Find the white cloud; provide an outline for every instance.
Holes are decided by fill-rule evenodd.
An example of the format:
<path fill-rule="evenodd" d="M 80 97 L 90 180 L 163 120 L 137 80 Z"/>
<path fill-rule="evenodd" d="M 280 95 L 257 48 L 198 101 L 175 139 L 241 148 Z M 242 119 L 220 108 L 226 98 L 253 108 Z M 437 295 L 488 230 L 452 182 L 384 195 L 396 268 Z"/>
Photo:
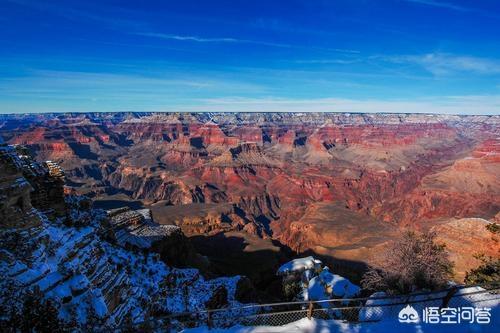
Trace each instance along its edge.
<path fill-rule="evenodd" d="M 310 60 L 299 60 L 295 61 L 296 63 L 303 64 L 351 64 L 356 63 L 362 61 L 358 59 L 312 59 Z"/>
<path fill-rule="evenodd" d="M 188 36 L 168 34 L 151 32 L 144 32 L 140 33 L 135 33 L 135 35 L 165 39 L 183 41 L 191 41 L 205 43 L 237 43 L 254 44 L 267 46 L 282 47 L 291 47 L 290 45 L 270 42 L 249 40 L 243 39 L 239 39 L 227 37 L 219 37 L 209 38 L 194 36 Z"/>
<path fill-rule="evenodd" d="M 266 85 L 255 84 L 240 75 L 236 77 L 221 77 L 217 75 L 189 75 L 185 71 L 161 73 L 149 76 L 121 74 L 52 71 L 34 71 L 28 76 L 0 78 L 0 112 L 89 111 L 119 111 L 123 110 L 164 111 L 200 111 L 295 112 L 351 112 L 374 113 L 379 112 L 402 113 L 476 114 L 500 114 L 500 94 L 492 95 L 439 96 L 426 98 L 405 98 L 395 99 L 376 97 L 366 99 L 329 97 L 325 98 L 284 98 L 280 91 L 274 91 Z M 290 81 L 284 73 L 279 72 L 285 81 Z M 354 86 L 354 90 L 367 88 Z M 332 93 L 328 96 L 339 96 Z"/>
<path fill-rule="evenodd" d="M 466 11 L 473 11 L 473 9 L 468 8 L 456 5 L 452 3 L 438 1 L 430 0 L 405 0 L 408 2 L 416 3 L 429 6 L 444 8 L 450 9 L 452 10 L 465 12 Z"/>
<path fill-rule="evenodd" d="M 249 112 L 348 112 L 375 113 L 379 112 L 388 113 L 424 113 L 447 114 L 500 114 L 500 94 L 492 96 L 449 96 L 412 100 L 390 100 L 372 99 L 362 100 L 335 98 L 305 99 L 256 98 L 242 98 L 236 97 L 199 100 L 198 103 L 179 107 L 165 105 L 164 110 L 194 111 Z"/>
<path fill-rule="evenodd" d="M 193 36 L 186 36 L 174 35 L 159 33 L 137 33 L 137 35 L 140 35 L 150 37 L 155 37 L 165 39 L 170 39 L 184 41 L 208 42 L 224 42 L 237 43 L 242 41 L 234 38 L 204 38 Z"/>
<path fill-rule="evenodd" d="M 459 72 L 467 72 L 485 75 L 500 74 L 500 61 L 495 59 L 466 56 L 456 55 L 444 53 L 429 53 L 422 55 L 413 55 L 395 56 L 383 57 L 383 59 L 396 63 L 409 63 L 418 65 L 430 72 L 436 75 L 447 75 Z"/>
<path fill-rule="evenodd" d="M 486 17 L 497 19 L 500 17 L 495 11 L 491 11 L 485 10 L 479 8 L 467 7 L 453 3 L 433 0 L 404 0 L 407 2 L 433 7 L 446 9 L 458 12 L 465 13 L 477 14 Z M 475 4 L 480 3 L 480 1 L 470 1 L 471 5 Z"/>
<path fill-rule="evenodd" d="M 168 40 L 187 41 L 206 43 L 223 43 L 246 44 L 262 45 L 264 46 L 284 48 L 304 49 L 309 51 L 312 50 L 320 50 L 353 55 L 362 53 L 360 51 L 352 49 L 334 48 L 330 48 L 311 46 L 295 45 L 282 43 L 270 42 L 258 40 L 241 39 L 229 37 L 205 37 L 173 34 L 169 34 L 154 32 L 139 32 L 137 33 L 131 33 L 134 35 L 164 39 Z"/>
<path fill-rule="evenodd" d="M 60 100 L 82 100 L 99 97 L 102 101 L 112 101 L 125 108 L 127 102 L 136 101 L 141 101 L 141 105 L 147 106 L 155 102 L 185 98 L 190 95 L 207 94 L 214 94 L 224 90 L 231 94 L 238 94 L 251 92 L 256 93 L 261 93 L 263 88 L 259 85 L 235 80 L 213 77 L 190 75 L 183 73 L 174 73 L 170 72 L 166 74 L 158 73 L 154 76 L 84 72 L 37 70 L 31 72 L 26 76 L 0 78 L 0 99 L 16 99 L 21 104 L 26 100 L 38 101 L 42 105 Z"/>

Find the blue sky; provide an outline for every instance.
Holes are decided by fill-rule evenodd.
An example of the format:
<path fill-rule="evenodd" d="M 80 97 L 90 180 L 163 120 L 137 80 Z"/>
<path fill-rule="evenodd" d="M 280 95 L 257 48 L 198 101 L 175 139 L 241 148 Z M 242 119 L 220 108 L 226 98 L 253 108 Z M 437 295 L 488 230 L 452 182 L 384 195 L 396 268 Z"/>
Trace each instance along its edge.
<path fill-rule="evenodd" d="M 496 1 L 387 0 L 213 1 L 70 1 L 0 0 L 0 113 L 80 111 L 297 111 L 382 112 L 419 112 L 481 114 L 500 114 L 500 3 Z"/>

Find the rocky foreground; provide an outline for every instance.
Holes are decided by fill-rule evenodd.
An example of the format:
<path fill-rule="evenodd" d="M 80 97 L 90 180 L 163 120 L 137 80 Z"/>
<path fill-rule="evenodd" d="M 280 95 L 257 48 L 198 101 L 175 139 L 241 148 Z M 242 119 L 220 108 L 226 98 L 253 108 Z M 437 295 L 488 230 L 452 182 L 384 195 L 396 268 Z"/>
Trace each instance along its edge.
<path fill-rule="evenodd" d="M 466 270 L 478 264 L 471 255 L 479 252 L 492 256 L 499 256 L 498 236 L 486 230 L 485 225 L 499 220 L 500 200 L 500 117 L 407 114 L 266 113 L 94 113 L 86 114 L 0 115 L 0 133 L 9 143 L 26 145 L 34 151 L 38 161 L 55 160 L 65 169 L 69 185 L 78 192 L 89 195 L 108 208 L 129 204 L 151 209 L 155 222 L 180 226 L 187 237 L 216 237 L 221 233 L 232 239 L 236 232 L 249 244 L 244 251 L 262 239 L 274 240 L 296 252 L 311 250 L 320 255 L 362 263 L 376 264 L 375 256 L 401 228 L 432 229 L 437 231 L 456 259 L 457 279 L 461 279 Z M 274 251 L 270 240 L 264 251 Z"/>
<path fill-rule="evenodd" d="M 156 225 L 146 211 L 135 212 L 125 209 L 108 212 L 92 208 L 91 202 L 85 197 L 64 193 L 64 173 L 54 162 L 37 163 L 21 147 L 16 148 L 0 143 L 0 277 L 0 331 L 21 330 L 25 327 L 43 332 L 49 326 L 35 326 L 33 317 L 43 309 L 30 307 L 34 302 L 51 301 L 53 312 L 44 313 L 48 318 L 37 319 L 55 321 L 57 317 L 61 322 L 54 327 L 55 331 L 82 329 L 92 331 L 126 325 L 171 314 L 240 304 L 237 299 L 241 292 L 239 288 L 240 276 L 207 280 L 196 269 L 188 268 L 179 269 L 172 266 L 185 265 L 193 251 L 179 227 Z"/>

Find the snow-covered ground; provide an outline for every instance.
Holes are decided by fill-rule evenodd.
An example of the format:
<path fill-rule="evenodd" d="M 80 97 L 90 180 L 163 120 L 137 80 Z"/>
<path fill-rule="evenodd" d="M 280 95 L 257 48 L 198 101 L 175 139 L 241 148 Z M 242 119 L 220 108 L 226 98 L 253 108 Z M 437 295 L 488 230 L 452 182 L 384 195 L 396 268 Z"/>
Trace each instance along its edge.
<path fill-rule="evenodd" d="M 322 263 L 321 261 L 316 259 L 309 255 L 308 257 L 291 260 L 280 267 L 277 272 L 278 275 L 282 275 L 287 274 L 293 272 L 303 272 L 303 271 L 315 269 L 320 267 Z"/>
<path fill-rule="evenodd" d="M 494 333 L 499 332 L 500 326 L 492 324 L 487 325 L 473 324 L 474 325 L 464 324 L 449 325 L 441 324 L 406 324 L 390 321 L 386 321 L 373 323 L 351 324 L 346 323 L 336 320 L 321 320 L 304 318 L 300 320 L 283 326 L 265 326 L 251 327 L 237 326 L 226 329 L 216 329 L 210 330 L 206 327 L 200 327 L 192 329 L 184 330 L 183 333 L 293 333 L 297 332 L 304 333 Z"/>
<path fill-rule="evenodd" d="M 3 238 L 17 237 L 19 243 L 30 250 L 10 250 L 0 247 L 0 301 L 11 303 L 13 307 L 20 308 L 23 293 L 38 287 L 45 297 L 55 300 L 58 305 L 60 319 L 68 322 L 74 319 L 77 324 L 85 324 L 90 314 L 104 319 L 109 326 L 121 323 L 125 315 L 130 315 L 133 321 L 139 322 L 148 318 L 151 309 L 172 313 L 185 312 L 193 312 L 205 310 L 205 304 L 218 288 L 226 288 L 228 306 L 235 307 L 242 306 L 234 297 L 239 276 L 219 278 L 207 280 L 195 269 L 179 269 L 170 267 L 161 261 L 158 254 L 146 254 L 130 251 L 105 241 L 99 237 L 99 223 L 103 216 L 98 210 L 82 211 L 72 210 L 70 214 L 74 220 L 88 218 L 90 224 L 83 227 L 67 227 L 61 221 L 51 222 L 41 213 L 37 212 L 42 224 L 32 230 L 2 232 Z"/>
<path fill-rule="evenodd" d="M 360 287 L 352 283 L 347 279 L 339 275 L 332 274 L 328 266 L 321 267 L 322 263 L 321 261 L 311 256 L 295 259 L 282 265 L 278 270 L 276 274 L 283 277 L 283 283 L 295 282 L 300 284 L 302 289 L 296 297 L 297 300 L 312 301 L 326 300 L 334 298 L 352 298 L 360 292 Z M 328 305 L 326 302 L 324 305 Z"/>
<path fill-rule="evenodd" d="M 367 301 L 366 305 L 360 312 L 360 320 L 373 320 L 368 322 L 354 323 L 349 323 L 339 320 L 324 320 L 304 318 L 282 326 L 235 326 L 223 329 L 215 329 L 209 330 L 206 326 L 182 331 L 186 333 L 282 333 L 288 332 L 315 333 L 339 332 L 344 333 L 389 333 L 393 332 L 424 333 L 437 333 L 441 332 L 448 333 L 493 333 L 500 332 L 500 296 L 490 293 L 484 293 L 484 289 L 477 287 L 460 289 L 449 301 L 448 308 L 461 309 L 489 309 L 489 323 L 485 323 L 483 318 L 483 323 L 478 323 L 477 316 L 473 321 L 464 319 L 459 323 L 442 323 L 445 319 L 442 315 L 439 323 L 432 323 L 423 318 L 423 312 L 426 307 L 439 307 L 446 293 L 434 293 L 430 295 L 407 296 L 396 299 L 374 299 L 385 296 L 381 293 L 372 294 L 373 299 Z M 407 301 L 413 308 L 418 317 L 416 322 L 404 323 L 399 321 L 400 311 L 407 306 L 403 304 L 388 306 L 386 305 Z"/>
<path fill-rule="evenodd" d="M 360 288 L 342 276 L 330 273 L 329 268 L 325 266 L 318 276 L 313 277 L 309 282 L 308 289 L 308 299 L 314 301 L 328 299 L 335 297 L 336 298 L 352 298 L 360 292 Z"/>

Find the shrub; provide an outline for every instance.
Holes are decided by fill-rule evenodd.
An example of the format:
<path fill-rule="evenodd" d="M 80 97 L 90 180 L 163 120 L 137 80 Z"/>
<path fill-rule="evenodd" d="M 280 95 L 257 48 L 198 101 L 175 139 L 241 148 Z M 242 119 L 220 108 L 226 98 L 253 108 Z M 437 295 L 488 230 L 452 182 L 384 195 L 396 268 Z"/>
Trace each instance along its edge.
<path fill-rule="evenodd" d="M 283 284 L 283 295 L 286 300 L 291 301 L 296 300 L 297 296 L 302 290 L 301 281 L 296 281 L 290 280 L 288 281 L 284 281 Z"/>
<path fill-rule="evenodd" d="M 489 257 L 487 258 L 483 255 L 479 255 L 475 257 L 481 261 L 481 263 L 478 267 L 467 272 L 465 277 L 464 282 L 469 285 L 475 285 L 479 284 L 483 285 L 487 287 L 496 287 L 500 286 L 500 258 L 495 258 Z"/>
<path fill-rule="evenodd" d="M 491 223 L 487 225 L 486 226 L 487 230 L 494 234 L 499 234 L 500 232 L 500 225 L 496 223 Z"/>
<path fill-rule="evenodd" d="M 372 268 L 363 276 L 362 283 L 363 287 L 368 290 L 382 290 L 392 294 L 403 294 L 422 289 L 437 290 L 445 287 L 453 274 L 453 265 L 449 258 L 444 244 L 437 244 L 435 240 L 436 234 L 429 232 L 418 234 L 414 232 L 406 232 L 382 253 L 382 257 L 378 268 Z"/>

